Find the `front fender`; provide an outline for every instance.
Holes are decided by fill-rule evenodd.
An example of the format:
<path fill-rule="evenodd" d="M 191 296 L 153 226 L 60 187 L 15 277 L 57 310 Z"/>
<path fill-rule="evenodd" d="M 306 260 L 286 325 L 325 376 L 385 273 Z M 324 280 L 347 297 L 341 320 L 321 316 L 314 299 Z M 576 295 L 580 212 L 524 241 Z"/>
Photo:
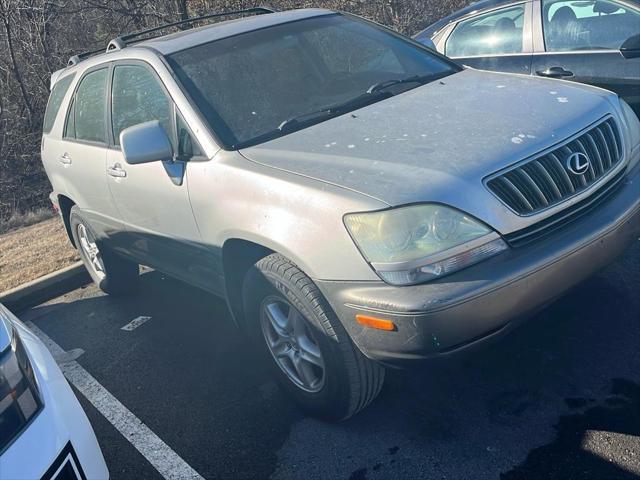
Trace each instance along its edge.
<path fill-rule="evenodd" d="M 344 213 L 381 209 L 388 205 L 364 195 L 331 184 L 257 164 L 246 159 L 236 152 L 221 152 L 209 162 L 191 163 L 188 168 L 190 196 L 195 217 L 204 242 L 220 248 L 230 239 L 238 239 L 256 243 L 285 256 L 297 264 L 306 274 L 315 279 L 375 281 L 379 279 L 361 255 L 349 235 L 342 221 Z"/>

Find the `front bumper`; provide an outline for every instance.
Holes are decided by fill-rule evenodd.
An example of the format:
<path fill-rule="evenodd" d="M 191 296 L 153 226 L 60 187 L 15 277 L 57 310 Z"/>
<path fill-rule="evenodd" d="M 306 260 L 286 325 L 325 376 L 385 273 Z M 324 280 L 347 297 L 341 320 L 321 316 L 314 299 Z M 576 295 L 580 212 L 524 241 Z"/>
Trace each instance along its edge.
<path fill-rule="evenodd" d="M 108 480 L 109 474 L 97 440 L 88 420 L 77 399 L 52 356 L 42 342 L 20 323 L 14 322 L 35 372 L 39 389 L 45 406 L 0 457 L 0 479 L 27 480 L 66 478 L 82 478 L 100 480 Z"/>
<path fill-rule="evenodd" d="M 358 348 L 369 358 L 391 365 L 401 365 L 409 361 L 448 355 L 481 344 L 510 330 L 533 313 L 547 305 L 596 272 L 611 263 L 640 236 L 640 165 L 629 174 L 618 191 L 595 211 L 562 229 L 532 244 L 508 251 L 482 263 L 436 281 L 416 286 L 396 287 L 380 282 L 345 282 L 317 281 L 318 286 L 330 303 Z M 394 321 L 397 331 L 382 331 L 362 326 L 356 322 L 355 315 L 361 313 Z"/>

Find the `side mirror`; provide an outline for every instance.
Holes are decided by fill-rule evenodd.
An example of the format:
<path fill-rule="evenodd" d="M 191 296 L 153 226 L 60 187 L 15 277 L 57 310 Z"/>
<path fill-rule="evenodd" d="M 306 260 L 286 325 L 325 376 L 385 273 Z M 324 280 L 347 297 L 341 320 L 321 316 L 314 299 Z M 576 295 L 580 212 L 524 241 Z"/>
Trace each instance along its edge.
<path fill-rule="evenodd" d="M 125 161 L 129 164 L 133 165 L 158 161 L 169 161 L 173 160 L 173 148 L 167 134 L 164 129 L 157 120 L 136 125 L 123 130 L 120 135 L 120 143 Z"/>
<path fill-rule="evenodd" d="M 640 57 L 640 34 L 636 34 L 625 41 L 620 48 L 620 51 L 623 56 L 628 59 Z"/>

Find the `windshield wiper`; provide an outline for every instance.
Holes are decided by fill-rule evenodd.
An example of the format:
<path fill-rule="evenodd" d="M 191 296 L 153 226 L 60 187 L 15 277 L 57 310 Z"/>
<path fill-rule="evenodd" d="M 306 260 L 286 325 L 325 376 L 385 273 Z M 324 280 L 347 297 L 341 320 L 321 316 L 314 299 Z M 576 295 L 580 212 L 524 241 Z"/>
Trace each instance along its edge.
<path fill-rule="evenodd" d="M 367 92 L 345 102 L 323 108 L 319 110 L 295 116 L 285 120 L 278 126 L 278 131 L 284 131 L 301 124 L 305 124 L 324 117 L 328 118 L 340 115 L 349 111 L 366 106 L 376 101 L 393 96 L 388 92 L 380 92 L 376 91 L 372 92 Z"/>
<path fill-rule="evenodd" d="M 367 89 L 367 93 L 370 94 L 381 91 L 387 88 L 401 84 L 412 83 L 418 83 L 423 85 L 437 78 L 437 75 L 430 74 L 428 75 L 415 75 L 403 78 L 387 80 L 376 83 L 372 85 Z"/>
<path fill-rule="evenodd" d="M 423 85 L 446 75 L 443 74 L 430 74 L 428 75 L 415 75 L 403 78 L 383 81 L 374 84 L 369 87 L 366 92 L 354 98 L 343 103 L 323 108 L 319 110 L 295 116 L 285 120 L 278 126 L 278 130 L 282 132 L 290 129 L 298 125 L 308 123 L 324 117 L 328 118 L 340 115 L 346 112 L 357 109 L 383 99 L 388 98 L 395 94 L 385 91 L 389 87 L 401 84 L 416 83 Z"/>

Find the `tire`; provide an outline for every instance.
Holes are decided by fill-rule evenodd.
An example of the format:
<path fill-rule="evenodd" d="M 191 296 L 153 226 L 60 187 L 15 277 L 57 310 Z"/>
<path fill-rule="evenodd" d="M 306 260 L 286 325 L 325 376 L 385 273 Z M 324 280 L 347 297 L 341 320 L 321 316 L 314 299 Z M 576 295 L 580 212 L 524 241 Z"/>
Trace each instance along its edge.
<path fill-rule="evenodd" d="M 305 411 L 313 416 L 328 420 L 343 420 L 349 418 L 372 402 L 382 388 L 385 372 L 382 366 L 365 357 L 352 342 L 339 320 L 315 284 L 293 263 L 279 254 L 272 254 L 258 261 L 246 275 L 243 286 L 244 325 L 248 333 L 267 358 L 279 384 Z M 291 358 L 312 358 L 316 362 L 316 355 L 307 352 L 320 350 L 322 369 L 322 381 L 304 382 L 293 379 L 298 372 Z M 282 353 L 282 338 L 294 339 L 296 328 L 289 325 L 298 323 L 303 326 L 297 329 L 305 332 L 294 346 L 286 346 Z M 302 371 L 312 372 L 304 378 L 317 377 L 321 369 L 315 363 L 303 361 Z M 281 318 L 283 322 L 272 322 L 275 317 Z M 282 315 L 277 314 L 278 309 Z"/>
<path fill-rule="evenodd" d="M 118 256 L 101 243 L 95 240 L 95 236 L 89 224 L 83 218 L 78 207 L 73 205 L 70 212 L 69 222 L 74 242 L 81 258 L 94 283 L 104 292 L 111 295 L 123 295 L 132 293 L 136 290 L 139 277 L 139 265 Z M 93 261 L 91 251 L 96 254 Z M 82 245 L 86 239 L 87 244 Z"/>

